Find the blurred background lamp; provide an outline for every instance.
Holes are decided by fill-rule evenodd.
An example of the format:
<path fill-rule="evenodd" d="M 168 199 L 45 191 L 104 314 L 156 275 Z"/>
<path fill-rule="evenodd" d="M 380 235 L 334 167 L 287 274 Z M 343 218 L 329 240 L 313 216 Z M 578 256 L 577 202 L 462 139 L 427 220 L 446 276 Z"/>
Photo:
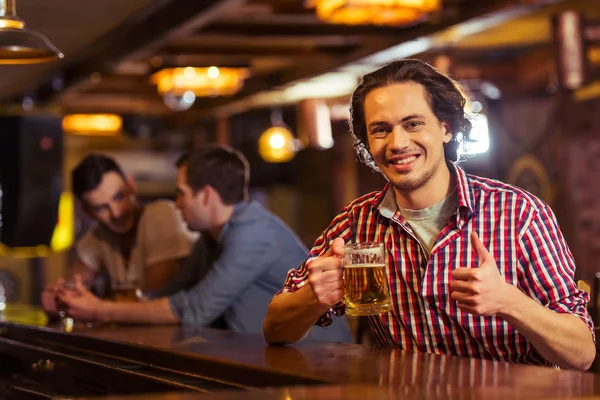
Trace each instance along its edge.
<path fill-rule="evenodd" d="M 55 252 L 59 252 L 67 250 L 72 246 L 74 239 L 74 207 L 73 196 L 71 192 L 63 192 L 60 197 L 58 215 L 58 221 L 52 236 L 50 246 L 51 250 Z"/>
<path fill-rule="evenodd" d="M 166 105 L 170 108 L 176 111 L 182 111 L 192 106 L 197 97 L 202 97 L 225 96 L 236 94 L 241 89 L 248 74 L 247 68 L 219 68 L 215 66 L 201 68 L 189 66 L 184 68 L 165 68 L 155 73 L 151 76 L 150 81 L 157 86 L 157 91 L 163 98 Z"/>
<path fill-rule="evenodd" d="M 260 156 L 267 162 L 274 163 L 281 163 L 290 161 L 295 155 L 295 141 L 291 132 L 286 128 L 282 126 L 277 126 L 267 129 L 260 137 L 258 143 L 258 148 Z"/>
<path fill-rule="evenodd" d="M 45 36 L 39 33 L 25 28 L 25 23 L 16 14 L 15 0 L 0 0 L 0 64 L 30 64 L 47 62 L 65 57 Z"/>
<path fill-rule="evenodd" d="M 298 102 L 297 106 L 298 126 L 298 134 L 304 146 L 320 150 L 324 150 L 333 147 L 334 141 L 332 135 L 332 130 L 330 109 L 327 103 L 322 99 L 308 99 Z"/>
<path fill-rule="evenodd" d="M 122 119 L 120 116 L 113 114 L 70 114 L 64 116 L 62 122 L 63 131 L 66 133 L 78 135 L 87 135 L 110 136 L 118 135 L 121 131 L 122 127 Z"/>

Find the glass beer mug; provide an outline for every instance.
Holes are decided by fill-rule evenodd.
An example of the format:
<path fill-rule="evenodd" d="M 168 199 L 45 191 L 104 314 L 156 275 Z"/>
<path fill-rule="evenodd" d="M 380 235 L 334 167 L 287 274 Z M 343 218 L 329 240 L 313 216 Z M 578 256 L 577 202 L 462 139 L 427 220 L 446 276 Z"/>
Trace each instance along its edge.
<path fill-rule="evenodd" d="M 346 245 L 342 256 L 344 285 L 345 292 L 344 299 L 347 315 L 357 316 L 377 315 L 391 311 L 391 304 L 388 281 L 386 271 L 385 255 L 383 243 L 360 243 Z"/>
<path fill-rule="evenodd" d="M 112 286 L 113 294 L 113 300 L 116 302 L 135 302 L 139 301 L 142 297 L 142 293 L 140 288 L 138 284 L 134 282 L 113 282 Z"/>

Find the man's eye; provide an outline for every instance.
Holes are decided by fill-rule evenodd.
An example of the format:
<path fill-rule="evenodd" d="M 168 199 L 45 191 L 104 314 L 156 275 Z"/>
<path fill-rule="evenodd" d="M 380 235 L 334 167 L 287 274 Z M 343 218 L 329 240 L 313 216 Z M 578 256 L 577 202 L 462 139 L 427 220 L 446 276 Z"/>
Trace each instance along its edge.
<path fill-rule="evenodd" d="M 116 195 L 115 193 L 114 200 L 120 200 L 124 199 L 125 195 L 124 192 L 118 192 Z"/>
<path fill-rule="evenodd" d="M 392 130 L 388 127 L 376 127 L 371 130 L 371 135 L 381 135 L 389 133 Z"/>
<path fill-rule="evenodd" d="M 421 126 L 423 125 L 423 123 L 419 121 L 413 121 L 406 124 L 406 126 L 407 130 L 412 130 L 416 129 Z"/>

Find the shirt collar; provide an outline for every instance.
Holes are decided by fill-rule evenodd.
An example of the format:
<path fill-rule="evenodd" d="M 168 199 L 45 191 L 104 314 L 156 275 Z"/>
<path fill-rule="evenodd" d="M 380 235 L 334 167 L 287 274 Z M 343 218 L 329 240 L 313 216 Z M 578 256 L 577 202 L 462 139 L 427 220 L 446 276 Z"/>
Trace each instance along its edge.
<path fill-rule="evenodd" d="M 447 164 L 453 173 L 452 176 L 456 179 L 457 185 L 458 207 L 457 223 L 462 228 L 462 223 L 460 222 L 461 210 L 465 210 L 465 220 L 468 216 L 473 214 L 474 199 L 474 195 L 466 173 L 452 161 Z M 383 217 L 390 219 L 396 214 L 398 208 L 393 190 L 389 182 L 384 187 L 381 192 L 377 194 L 375 206 Z"/>
<path fill-rule="evenodd" d="M 254 202 L 247 202 L 243 201 L 236 204 L 234 208 L 233 212 L 228 222 L 224 225 L 219 234 L 217 242 L 221 243 L 223 239 L 225 234 L 230 228 L 233 222 L 240 218 L 242 215 L 244 210 Z"/>
<path fill-rule="evenodd" d="M 475 202 L 473 190 L 470 183 L 467 175 L 464 170 L 463 170 L 453 162 L 449 162 L 450 166 L 454 169 L 455 173 L 454 175 L 456 179 L 457 183 L 458 205 L 459 210 L 465 208 L 470 214 L 474 213 L 474 206 Z"/>

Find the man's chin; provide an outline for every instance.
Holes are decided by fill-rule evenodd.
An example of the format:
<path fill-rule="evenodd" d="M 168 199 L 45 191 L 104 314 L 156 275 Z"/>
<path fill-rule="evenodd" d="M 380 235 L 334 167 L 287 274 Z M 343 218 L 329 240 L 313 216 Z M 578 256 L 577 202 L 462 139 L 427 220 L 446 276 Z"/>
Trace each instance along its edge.
<path fill-rule="evenodd" d="M 404 179 L 398 179 L 398 177 L 394 177 L 397 178 L 389 180 L 396 190 L 403 192 L 409 192 L 414 191 L 422 187 L 429 181 L 430 177 L 426 176 L 412 177 L 405 176 Z"/>
<path fill-rule="evenodd" d="M 193 224 L 190 223 L 186 221 L 186 225 L 188 230 L 192 232 L 197 232 L 201 231 L 201 229 L 197 229 L 199 228 Z"/>
<path fill-rule="evenodd" d="M 133 228 L 134 223 L 128 223 L 130 224 L 122 225 L 110 225 L 109 228 L 113 233 L 118 234 L 125 234 L 130 232 Z"/>

